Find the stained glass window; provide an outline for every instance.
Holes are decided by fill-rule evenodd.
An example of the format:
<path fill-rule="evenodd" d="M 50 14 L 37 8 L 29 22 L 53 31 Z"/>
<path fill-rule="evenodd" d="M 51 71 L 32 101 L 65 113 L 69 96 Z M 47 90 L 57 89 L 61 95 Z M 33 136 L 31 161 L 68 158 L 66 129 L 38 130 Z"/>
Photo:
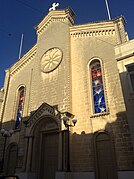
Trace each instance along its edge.
<path fill-rule="evenodd" d="M 104 88 L 102 76 L 102 71 L 101 67 L 100 62 L 99 60 L 95 60 L 94 63 L 93 63 L 90 65 L 91 73 L 92 86 L 93 100 L 94 113 L 96 114 L 98 113 L 102 113 L 106 112 L 106 104 L 104 92 Z"/>
<path fill-rule="evenodd" d="M 24 87 L 20 87 L 18 93 L 19 93 L 18 98 L 18 102 L 17 111 L 15 125 L 15 129 L 19 129 L 20 127 L 22 115 L 23 108 L 24 102 Z"/>

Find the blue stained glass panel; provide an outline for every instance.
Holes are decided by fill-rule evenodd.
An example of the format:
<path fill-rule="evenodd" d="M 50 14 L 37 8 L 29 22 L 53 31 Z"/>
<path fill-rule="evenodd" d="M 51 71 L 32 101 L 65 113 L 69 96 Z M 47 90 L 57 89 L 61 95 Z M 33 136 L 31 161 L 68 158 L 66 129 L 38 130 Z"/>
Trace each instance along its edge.
<path fill-rule="evenodd" d="M 19 129 L 20 127 L 21 120 L 22 116 L 22 112 L 24 101 L 24 87 L 22 87 L 21 89 L 20 87 L 19 94 L 19 101 L 18 106 L 16 119 L 15 124 L 15 129 Z"/>
<path fill-rule="evenodd" d="M 97 113 L 102 113 L 106 112 L 106 105 L 104 91 L 103 85 L 102 74 L 100 63 L 99 61 L 95 63 L 91 66 L 92 85 L 93 96 L 94 104 L 94 112 Z"/>

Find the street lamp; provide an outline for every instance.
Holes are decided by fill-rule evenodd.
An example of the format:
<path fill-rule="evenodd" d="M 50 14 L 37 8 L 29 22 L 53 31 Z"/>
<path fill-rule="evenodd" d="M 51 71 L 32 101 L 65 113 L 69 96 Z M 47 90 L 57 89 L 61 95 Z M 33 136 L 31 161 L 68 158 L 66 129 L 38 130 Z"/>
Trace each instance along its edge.
<path fill-rule="evenodd" d="M 1 132 L 1 134 L 4 138 L 4 145 L 2 158 L 1 167 L 1 172 L 3 172 L 4 162 L 5 152 L 6 146 L 6 142 L 8 137 L 11 137 L 14 132 L 12 129 L 8 131 L 4 129 L 1 129 L 0 134 Z"/>
<path fill-rule="evenodd" d="M 69 129 L 70 127 L 74 127 L 76 125 L 77 121 L 77 119 L 73 117 L 75 116 L 68 112 L 65 112 L 63 117 L 62 118 L 63 121 L 65 126 L 67 129 L 67 144 L 68 142 L 67 149 L 67 172 L 70 172 L 70 134 L 69 136 L 70 130 Z"/>

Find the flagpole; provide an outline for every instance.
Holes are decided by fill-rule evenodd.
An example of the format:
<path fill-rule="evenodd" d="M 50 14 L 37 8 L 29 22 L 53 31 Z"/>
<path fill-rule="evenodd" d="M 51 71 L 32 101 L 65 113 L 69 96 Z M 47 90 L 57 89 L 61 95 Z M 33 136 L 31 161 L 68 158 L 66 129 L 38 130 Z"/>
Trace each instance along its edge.
<path fill-rule="evenodd" d="M 111 19 L 110 11 L 109 7 L 108 2 L 109 1 L 105 0 L 107 11 L 109 19 L 110 21 Z"/>
<path fill-rule="evenodd" d="M 22 33 L 20 46 L 19 53 L 19 58 L 20 60 L 22 49 L 23 39 L 23 35 Z"/>

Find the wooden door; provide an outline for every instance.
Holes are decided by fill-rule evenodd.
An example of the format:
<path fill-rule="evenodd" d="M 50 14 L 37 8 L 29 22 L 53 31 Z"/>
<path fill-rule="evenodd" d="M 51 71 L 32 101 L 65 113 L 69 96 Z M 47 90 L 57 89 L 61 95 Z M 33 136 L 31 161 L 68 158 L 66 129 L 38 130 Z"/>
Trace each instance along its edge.
<path fill-rule="evenodd" d="M 42 134 L 42 138 L 41 151 L 40 170 L 40 178 L 43 179 L 55 179 L 55 173 L 58 169 L 58 140 L 59 142 L 58 137 L 58 133 L 51 133 L 47 134 Z"/>
<path fill-rule="evenodd" d="M 9 175 L 14 175 L 15 173 L 16 166 L 17 162 L 17 150 L 18 152 L 17 148 L 17 144 L 11 144 L 8 146 L 6 160 L 5 173 Z"/>
<path fill-rule="evenodd" d="M 117 173 L 116 169 L 114 151 L 113 146 L 111 142 L 110 137 L 108 134 L 104 133 L 100 133 L 96 138 L 95 145 L 96 143 L 96 167 L 97 165 L 96 170 L 97 170 L 96 173 L 96 178 L 99 179 L 117 179 Z"/>

